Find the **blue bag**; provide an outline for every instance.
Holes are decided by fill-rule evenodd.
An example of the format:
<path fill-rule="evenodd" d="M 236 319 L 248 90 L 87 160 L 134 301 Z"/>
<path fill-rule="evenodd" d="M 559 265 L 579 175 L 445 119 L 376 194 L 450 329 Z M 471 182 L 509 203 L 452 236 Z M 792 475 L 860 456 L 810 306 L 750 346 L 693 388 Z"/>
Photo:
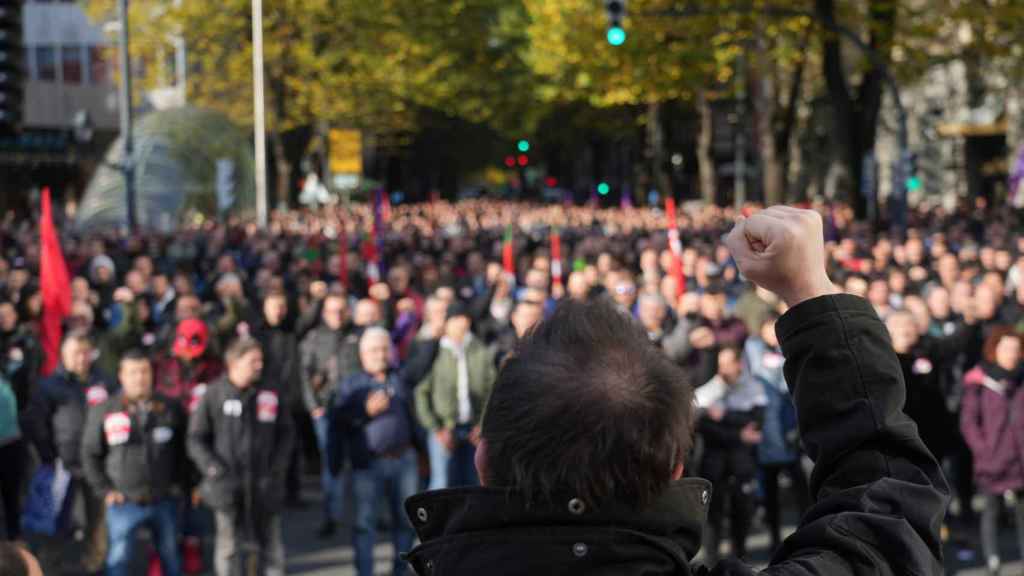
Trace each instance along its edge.
<path fill-rule="evenodd" d="M 55 465 L 42 465 L 36 471 L 31 480 L 21 520 L 23 532 L 56 537 L 67 517 L 65 510 L 70 508 L 69 488 L 71 479 L 69 473 L 58 459 Z"/>

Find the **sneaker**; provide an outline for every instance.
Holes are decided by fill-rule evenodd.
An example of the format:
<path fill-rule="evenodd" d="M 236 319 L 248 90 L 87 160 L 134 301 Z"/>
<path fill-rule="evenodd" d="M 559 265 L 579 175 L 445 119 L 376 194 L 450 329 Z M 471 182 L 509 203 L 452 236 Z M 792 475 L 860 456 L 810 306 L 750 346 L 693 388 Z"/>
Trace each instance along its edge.
<path fill-rule="evenodd" d="M 323 523 L 320 528 L 318 532 L 318 537 L 321 539 L 326 539 L 332 537 L 336 532 L 336 526 L 335 522 L 328 520 Z"/>

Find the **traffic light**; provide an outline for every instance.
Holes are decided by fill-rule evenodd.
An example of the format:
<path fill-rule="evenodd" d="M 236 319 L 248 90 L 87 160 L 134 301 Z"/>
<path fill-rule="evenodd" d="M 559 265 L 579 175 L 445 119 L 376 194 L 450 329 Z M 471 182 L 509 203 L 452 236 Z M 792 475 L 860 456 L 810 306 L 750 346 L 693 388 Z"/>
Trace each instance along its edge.
<path fill-rule="evenodd" d="M 20 127 L 22 116 L 23 94 L 23 56 L 24 52 L 22 44 L 22 8 L 23 0 L 0 0 L 0 132 L 14 132 Z"/>
<path fill-rule="evenodd" d="M 530 148 L 530 144 L 528 140 L 524 139 L 520 139 L 517 143 L 517 148 L 519 152 L 524 153 L 529 152 Z"/>
<path fill-rule="evenodd" d="M 529 158 L 528 156 L 524 154 L 520 154 L 517 158 L 517 162 L 520 167 L 526 167 L 529 163 Z"/>
<path fill-rule="evenodd" d="M 904 165 L 902 173 L 905 179 L 905 187 L 907 192 L 916 192 L 922 188 L 922 183 L 918 171 L 918 161 L 916 153 L 908 153 L 903 156 Z"/>
<path fill-rule="evenodd" d="M 504 160 L 504 164 L 509 168 L 514 168 L 516 165 L 516 159 L 514 156 L 508 155 L 510 156 L 506 156 Z"/>
<path fill-rule="evenodd" d="M 626 10 L 626 0 L 605 0 L 605 7 L 608 19 L 608 28 L 606 36 L 608 43 L 613 46 L 620 46 L 625 43 L 627 36 L 623 26 L 623 21 Z"/>
<path fill-rule="evenodd" d="M 609 194 L 610 190 L 610 185 L 605 182 L 600 182 L 597 186 L 597 191 L 599 195 L 604 196 Z"/>

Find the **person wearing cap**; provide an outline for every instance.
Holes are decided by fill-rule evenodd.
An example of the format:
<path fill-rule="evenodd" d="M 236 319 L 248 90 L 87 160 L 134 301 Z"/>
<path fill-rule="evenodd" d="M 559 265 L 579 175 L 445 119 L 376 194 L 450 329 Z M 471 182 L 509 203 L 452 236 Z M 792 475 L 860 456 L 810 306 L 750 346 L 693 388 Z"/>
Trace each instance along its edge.
<path fill-rule="evenodd" d="M 170 354 L 156 360 L 155 389 L 168 399 L 179 404 L 187 414 L 193 413 L 209 386 L 223 374 L 223 363 L 210 351 L 210 338 L 208 326 L 199 318 L 188 318 L 178 323 Z M 197 497 L 186 503 L 182 519 L 183 541 L 183 570 L 187 573 L 200 573 L 202 566 L 201 539 L 205 532 L 204 527 L 208 522 L 205 518 L 208 513 L 201 508 Z M 199 477 L 198 471 L 191 467 L 186 490 L 187 494 L 193 494 Z"/>
<path fill-rule="evenodd" d="M 106 555 L 106 539 L 102 498 L 84 480 L 80 451 L 83 428 L 89 408 L 103 403 L 118 390 L 116 385 L 94 365 L 93 344 L 87 332 L 79 330 L 70 332 L 64 337 L 60 351 L 60 363 L 54 373 L 42 381 L 32 397 L 24 418 L 25 434 L 35 448 L 43 464 L 54 465 L 59 459 L 72 475 L 71 493 L 84 502 L 85 518 L 79 521 L 86 543 L 86 550 L 81 560 L 82 568 L 91 573 L 100 570 Z"/>
<path fill-rule="evenodd" d="M 451 486 L 476 485 L 478 481 L 473 462 L 480 431 L 479 424 L 495 381 L 496 373 L 493 352 L 471 333 L 471 321 L 467 308 L 459 301 L 449 307 L 443 335 L 431 369 L 415 390 L 416 413 L 420 423 L 428 432 L 428 445 L 431 468 L 430 489 L 439 489 Z"/>
<path fill-rule="evenodd" d="M 141 350 L 130 350 L 120 358 L 119 379 L 123 390 L 92 409 L 84 427 L 81 456 L 86 477 L 95 492 L 104 498 L 110 546 L 106 559 L 107 575 L 114 576 L 128 574 L 132 550 L 138 546 L 135 531 L 145 525 L 152 531 L 152 540 L 160 560 L 163 576 L 176 576 L 181 573 L 177 542 L 178 499 L 182 496 L 189 469 L 185 452 L 186 415 L 177 402 L 153 392 L 153 365 Z"/>

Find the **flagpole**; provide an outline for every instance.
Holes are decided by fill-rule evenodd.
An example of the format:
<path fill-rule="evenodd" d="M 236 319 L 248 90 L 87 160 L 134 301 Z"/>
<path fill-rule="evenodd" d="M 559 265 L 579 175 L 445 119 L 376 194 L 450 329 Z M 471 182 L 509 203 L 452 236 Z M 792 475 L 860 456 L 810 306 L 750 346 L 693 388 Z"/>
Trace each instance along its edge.
<path fill-rule="evenodd" d="M 256 203 L 258 223 L 261 228 L 266 228 L 268 220 L 266 169 L 266 142 L 265 119 L 264 76 L 263 32 L 263 21 L 262 0 L 252 0 L 253 71 L 254 91 L 254 119 Z"/>

